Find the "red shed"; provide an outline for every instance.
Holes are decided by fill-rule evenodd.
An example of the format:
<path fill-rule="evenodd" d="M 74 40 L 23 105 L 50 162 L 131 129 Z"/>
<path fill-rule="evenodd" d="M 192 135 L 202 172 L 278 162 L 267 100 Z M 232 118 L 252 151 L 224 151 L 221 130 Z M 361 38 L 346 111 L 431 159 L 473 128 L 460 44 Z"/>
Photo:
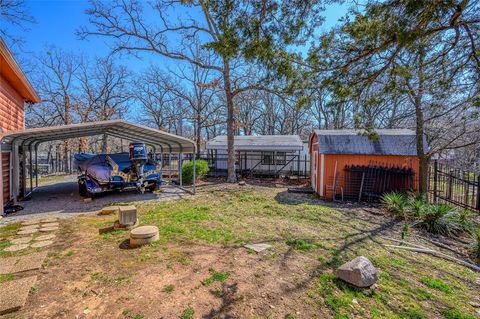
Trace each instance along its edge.
<path fill-rule="evenodd" d="M 0 36 L 0 136 L 6 132 L 24 129 L 24 105 L 26 102 L 37 103 L 40 99 L 15 60 L 12 54 Z M 11 160 L 10 151 L 2 149 L 0 159 L 0 189 L 2 190 L 0 198 L 0 208 L 10 200 L 11 188 L 10 175 L 11 177 Z"/>
<path fill-rule="evenodd" d="M 386 192 L 391 191 L 416 190 L 418 186 L 419 161 L 416 149 L 416 136 L 414 131 L 406 129 L 378 129 L 374 138 L 363 135 L 359 131 L 346 129 L 347 130 L 315 130 L 310 138 L 311 178 L 311 186 L 320 197 L 328 199 L 335 199 L 346 198 L 360 201 L 367 198 L 377 197 Z"/>

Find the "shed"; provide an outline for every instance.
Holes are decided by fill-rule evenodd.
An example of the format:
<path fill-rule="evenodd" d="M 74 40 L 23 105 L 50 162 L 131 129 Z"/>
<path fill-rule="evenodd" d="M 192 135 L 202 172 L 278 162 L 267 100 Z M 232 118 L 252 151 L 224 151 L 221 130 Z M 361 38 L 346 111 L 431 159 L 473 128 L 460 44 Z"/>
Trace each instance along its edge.
<path fill-rule="evenodd" d="M 368 198 L 377 197 L 386 192 L 392 191 L 417 190 L 418 186 L 419 161 L 416 148 L 416 135 L 414 131 L 407 129 L 377 129 L 375 137 L 371 138 L 360 131 L 349 129 L 342 130 L 315 130 L 310 137 L 311 176 L 311 186 L 320 197 L 328 199 L 336 199 L 341 196 L 359 201 Z"/>
<path fill-rule="evenodd" d="M 0 36 L 0 135 L 12 131 L 24 129 L 24 113 L 25 103 L 38 103 L 40 99 L 7 46 Z M 0 186 L 1 191 L 0 198 L 0 204 L 4 201 L 8 201 L 11 193 L 11 151 L 0 151 Z"/>
<path fill-rule="evenodd" d="M 276 176 L 293 172 L 297 173 L 300 171 L 305 172 L 305 161 L 309 155 L 307 150 L 308 145 L 304 143 L 298 135 L 260 135 L 256 136 L 251 135 L 247 136 L 234 136 L 234 146 L 236 154 L 236 171 L 242 173 L 253 173 L 260 175 Z M 227 170 L 227 135 L 222 135 L 209 140 L 206 144 L 206 155 L 212 172 L 222 173 Z"/>

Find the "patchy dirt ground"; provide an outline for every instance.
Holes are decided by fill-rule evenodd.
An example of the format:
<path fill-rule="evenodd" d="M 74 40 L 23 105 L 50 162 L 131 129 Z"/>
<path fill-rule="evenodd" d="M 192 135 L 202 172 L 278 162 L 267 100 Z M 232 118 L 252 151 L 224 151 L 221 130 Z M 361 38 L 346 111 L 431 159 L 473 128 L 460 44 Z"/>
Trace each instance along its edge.
<path fill-rule="evenodd" d="M 139 206 L 141 224 L 151 224 L 159 226 L 161 239 L 157 243 L 137 249 L 127 249 L 128 232 L 119 231 L 100 235 L 97 229 L 112 224 L 114 216 L 82 216 L 61 221 L 62 229 L 39 276 L 36 288 L 23 309 L 10 317 L 17 318 L 292 318 L 476 318 L 480 314 L 472 304 L 480 303 L 480 275 L 462 266 L 429 256 L 405 251 L 386 250 L 381 236 L 400 237 L 401 225 L 379 211 L 348 205 L 339 206 L 322 202 L 308 195 L 288 194 L 284 185 L 222 185 L 204 184 L 196 197 L 166 203 L 147 202 Z M 335 267 L 361 253 L 370 258 L 379 269 L 379 281 L 374 289 L 358 290 L 342 283 L 332 274 Z M 273 249 L 257 254 L 243 248 L 244 243 L 270 243 Z M 413 231 L 410 241 L 420 242 Z"/>

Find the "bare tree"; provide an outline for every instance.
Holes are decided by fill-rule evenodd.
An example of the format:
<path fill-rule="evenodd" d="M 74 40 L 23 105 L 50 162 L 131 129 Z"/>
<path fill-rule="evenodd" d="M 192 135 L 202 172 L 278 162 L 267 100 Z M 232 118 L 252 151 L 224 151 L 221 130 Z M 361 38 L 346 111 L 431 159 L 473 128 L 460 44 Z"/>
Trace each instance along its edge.
<path fill-rule="evenodd" d="M 149 4 L 148 10 L 154 13 L 158 18 L 158 24 L 147 20 L 141 1 L 115 0 L 107 3 L 97 0 L 93 0 L 87 12 L 94 29 L 82 28 L 78 34 L 83 38 L 92 35 L 107 37 L 112 40 L 113 52 L 125 51 L 132 53 L 147 51 L 156 53 L 171 59 L 190 63 L 198 67 L 216 72 L 222 80 L 227 112 L 228 170 L 228 182 L 236 182 L 234 142 L 235 122 L 235 114 L 234 100 L 235 96 L 249 89 L 258 89 L 258 84 L 240 86 L 235 80 L 236 74 L 232 67 L 235 61 L 242 60 L 256 61 L 259 67 L 263 65 L 285 75 L 290 75 L 291 65 L 287 57 L 292 57 L 284 50 L 290 44 L 298 44 L 305 41 L 318 23 L 318 1 L 300 1 L 293 3 L 275 1 L 267 6 L 242 1 L 228 2 L 212 2 L 201 0 L 185 2 L 181 1 L 159 0 Z M 201 39 L 202 48 L 206 51 L 214 52 L 218 60 L 206 62 L 198 59 L 188 49 L 196 39 Z M 172 16 L 180 6 L 189 11 L 176 19 Z"/>
<path fill-rule="evenodd" d="M 23 41 L 22 37 L 17 36 L 12 34 L 9 28 L 12 27 L 17 28 L 24 32 L 30 31 L 29 30 L 28 26 L 36 22 L 33 16 L 31 16 L 30 12 L 25 0 L 0 0 L 0 36 L 8 41 L 11 41 L 11 45 L 19 45 Z"/>
<path fill-rule="evenodd" d="M 90 120 L 86 114 L 91 114 L 97 120 L 108 120 L 122 118 L 127 111 L 130 104 L 128 104 L 132 97 L 130 90 L 130 73 L 123 65 L 117 65 L 111 57 L 105 58 L 98 58 L 92 63 L 84 64 L 78 78 L 85 101 L 82 108 L 78 108 L 83 120 Z M 102 152 L 106 153 L 108 150 L 107 135 L 103 134 Z"/>
<path fill-rule="evenodd" d="M 75 102 L 76 101 L 77 89 L 75 78 L 77 72 L 82 64 L 82 60 L 78 57 L 72 54 L 56 48 L 52 47 L 42 56 L 38 60 L 39 67 L 35 79 L 36 87 L 42 100 L 40 104 L 34 106 L 27 109 L 27 126 L 37 126 L 66 125 L 74 123 L 76 115 L 74 111 L 76 107 Z M 63 158 L 65 171 L 70 171 L 68 154 L 69 148 L 69 143 L 66 139 L 63 144 Z"/>

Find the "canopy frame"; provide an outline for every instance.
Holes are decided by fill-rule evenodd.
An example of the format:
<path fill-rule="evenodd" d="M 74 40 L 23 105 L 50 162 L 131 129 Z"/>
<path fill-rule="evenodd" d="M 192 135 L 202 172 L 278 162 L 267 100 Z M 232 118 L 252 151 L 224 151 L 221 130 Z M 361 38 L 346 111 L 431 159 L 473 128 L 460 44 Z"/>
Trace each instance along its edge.
<path fill-rule="evenodd" d="M 100 135 L 105 135 L 127 140 L 143 142 L 152 147 L 155 151 L 158 147 L 161 151 L 162 165 L 163 168 L 163 152 L 169 152 L 169 183 L 172 184 L 171 169 L 171 153 L 178 153 L 179 173 L 179 186 L 183 186 L 181 170 L 181 165 L 183 158 L 183 154 L 188 153 L 192 154 L 194 165 L 194 176 L 196 175 L 196 167 L 195 163 L 196 145 L 194 141 L 183 137 L 159 130 L 121 120 L 111 120 L 94 122 L 37 128 L 28 129 L 8 132 L 0 135 L 0 155 L 4 151 L 11 151 L 11 175 L 12 185 L 13 203 L 17 204 L 20 192 L 20 165 L 23 165 L 23 172 L 22 192 L 25 197 L 33 191 L 32 169 L 30 169 L 30 190 L 28 194 L 26 190 L 26 170 L 27 152 L 31 168 L 34 164 L 38 173 L 38 162 L 37 151 L 40 144 L 45 142 Z M 0 215 L 3 215 L 3 193 L 0 197 Z M 193 195 L 196 191 L 196 182 L 194 177 L 193 181 Z M 38 174 L 36 174 L 35 188 L 38 187 Z M 2 185 L 2 175 L 0 171 L 0 185 Z M 2 166 L 2 156 L 0 156 L 0 168 Z M 32 158 L 32 150 L 36 152 Z M 22 158 L 19 157 L 21 152 Z"/>

